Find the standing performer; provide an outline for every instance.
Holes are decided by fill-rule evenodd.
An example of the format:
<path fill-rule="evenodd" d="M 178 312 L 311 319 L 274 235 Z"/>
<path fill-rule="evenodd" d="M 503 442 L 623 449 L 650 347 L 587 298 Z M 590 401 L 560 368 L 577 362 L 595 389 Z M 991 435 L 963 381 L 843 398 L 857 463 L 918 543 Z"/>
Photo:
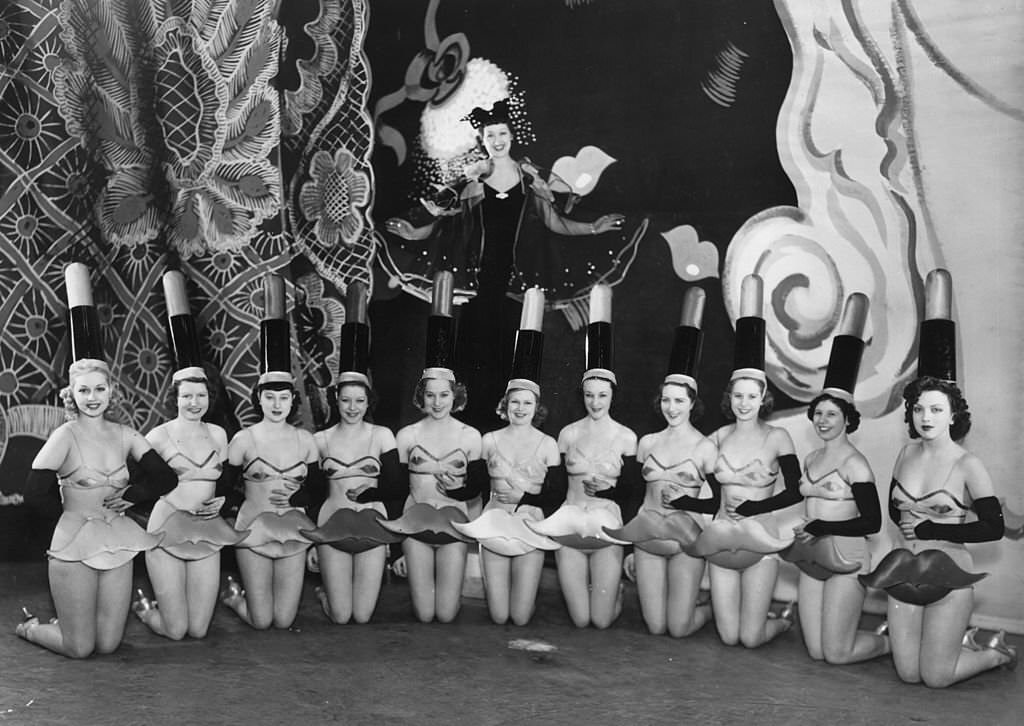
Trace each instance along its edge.
<path fill-rule="evenodd" d="M 415 227 L 406 220 L 394 217 L 386 222 L 386 230 L 406 240 L 420 241 L 427 248 L 412 255 L 403 276 L 429 280 L 430 270 L 451 270 L 457 293 L 473 299 L 461 307 L 459 323 L 458 369 L 472 395 L 464 420 L 483 431 L 503 425 L 494 413 L 493 402 L 502 396 L 512 356 L 511 344 L 520 314 L 519 298 L 530 288 L 541 287 L 549 302 L 582 298 L 597 280 L 618 281 L 624 276 L 640 236 L 634 235 L 628 242 L 621 232 L 625 218 L 620 214 L 606 214 L 590 222 L 571 219 L 556 211 L 553 192 L 532 163 L 512 157 L 514 137 L 508 103 L 498 100 L 491 109 L 475 108 L 467 119 L 477 131 L 487 159 L 469 169 L 451 193 L 448 207 L 427 206 L 435 217 L 426 224 Z M 591 243 L 577 238 L 586 236 L 596 237 Z"/>
<path fill-rule="evenodd" d="M 426 366 L 414 393 L 414 403 L 424 414 L 422 419 L 399 430 L 396 437 L 399 459 L 407 473 L 408 493 L 403 514 L 399 519 L 381 523 L 388 529 L 404 536 L 403 549 L 415 615 L 422 622 L 451 622 L 458 614 L 466 565 L 468 538 L 453 528 L 453 522 L 468 522 L 466 502 L 478 497 L 487 480 L 486 465 L 481 458 L 481 436 L 477 430 L 451 416 L 465 406 L 467 398 L 466 387 L 457 382 L 453 370 L 454 321 L 451 316 L 452 296 L 452 273 L 439 272 L 435 281 L 433 311 L 428 320 Z"/>
<path fill-rule="evenodd" d="M 236 546 L 236 555 L 244 589 L 230 579 L 220 599 L 255 629 L 289 628 L 296 616 L 301 597 L 305 567 L 305 554 L 312 542 L 300 532 L 316 527 L 300 507 L 323 498 L 323 481 L 316 444 L 311 433 L 291 424 L 298 412 L 298 394 L 291 371 L 289 326 L 285 314 L 284 282 L 278 275 L 268 274 L 264 281 L 265 316 L 261 323 L 261 357 L 263 371 L 253 392 L 251 404 L 262 412 L 260 421 L 236 434 L 229 443 L 228 462 L 244 481 L 244 497 L 235 522 L 236 530 L 250 530 L 249 535 Z"/>
<path fill-rule="evenodd" d="M 1006 643 L 1002 630 L 980 645 L 975 638 L 977 628 L 967 629 L 973 608 L 973 584 L 986 575 L 970 572 L 973 562 L 965 543 L 996 541 L 1004 535 L 1003 513 L 987 470 L 981 460 L 958 443 L 970 429 L 971 419 L 967 403 L 956 383 L 956 352 L 955 323 L 951 320 L 952 284 L 947 270 L 934 270 L 927 276 L 925 319 L 920 323 L 918 376 L 904 388 L 905 416 L 912 441 L 902 448 L 896 460 L 889 497 L 889 515 L 899 528 L 898 547 L 884 557 L 872 573 L 859 577 L 864 584 L 885 589 L 888 595 L 888 624 L 895 669 L 902 680 L 935 688 L 946 687 L 1000 665 L 1016 666 L 1017 648 Z M 976 518 L 968 522 L 969 512 Z"/>
<path fill-rule="evenodd" d="M 638 516 L 621 529 L 607 531 L 610 536 L 634 543 L 636 582 L 644 621 L 652 634 L 668 633 L 674 637 L 685 637 L 695 632 L 711 619 L 711 605 L 697 603 L 705 567 L 704 559 L 693 554 L 692 548 L 705 523 L 698 513 L 713 514 L 719 509 L 720 489 L 713 472 L 717 453 L 715 445 L 691 423 L 703 413 L 703 404 L 697 397 L 697 375 L 702 347 L 702 322 L 705 299 L 704 291 L 694 286 L 685 294 L 681 323 L 677 328 L 667 376 L 661 385 L 657 405 L 667 424 L 666 429 L 641 437 L 636 455 L 646 484 L 646 493 Z M 706 482 L 710 491 L 710 497 L 699 497 Z"/>
<path fill-rule="evenodd" d="M 178 270 L 164 273 L 163 285 L 168 317 L 169 342 L 176 361 L 171 386 L 177 409 L 176 418 L 153 429 L 146 437 L 155 450 L 176 472 L 178 485 L 154 505 L 146 530 L 162 536 L 161 546 L 146 552 L 147 569 L 156 600 L 150 600 L 140 588 L 133 603 L 133 611 L 155 633 L 174 640 L 189 636 L 200 639 L 206 635 L 217 601 L 220 576 L 220 550 L 225 545 L 235 546 L 249 533 L 234 530 L 219 514 L 226 498 L 217 489 L 218 481 L 224 482 L 223 472 L 228 450 L 227 435 L 221 427 L 203 420 L 210 407 L 213 390 L 202 364 L 196 327 L 190 312 L 184 277 Z"/>
<path fill-rule="evenodd" d="M 336 386 L 339 423 L 314 435 L 328 487 L 327 499 L 319 509 L 318 529 L 302 532 L 317 544 L 318 563 L 323 582 L 317 593 L 324 611 L 333 622 L 343 624 L 353 619 L 358 623 L 368 623 L 376 608 L 386 563 L 387 545 L 401 539 L 379 524 L 387 515 L 383 502 L 395 498 L 401 476 L 395 437 L 389 429 L 365 420 L 372 411 L 376 396 L 368 376 L 370 331 L 366 319 L 367 290 L 364 284 L 355 281 L 348 287 L 346 319 L 341 332 L 341 369 Z"/>
<path fill-rule="evenodd" d="M 635 514 L 639 474 L 636 458 L 637 439 L 634 433 L 610 417 L 617 381 L 612 369 L 611 287 L 598 284 L 591 293 L 586 355 L 587 369 L 582 378 L 582 394 L 587 416 L 562 428 L 558 438 L 558 448 L 563 457 L 568 477 L 568 489 L 565 502 L 553 515 L 537 523 L 526 523 L 535 532 L 548 536 L 563 546 L 556 553 L 559 582 L 572 621 L 578 627 L 593 625 L 600 629 L 609 627 L 621 612 L 621 585 L 623 541 L 610 537 L 604 529 L 621 527 L 624 518 Z"/>
<path fill-rule="evenodd" d="M 866 591 L 856 576 L 869 571 L 870 554 L 866 536 L 880 531 L 881 513 L 873 472 L 865 456 L 849 441 L 848 434 L 857 430 L 861 417 L 854 403 L 854 393 L 864 347 L 863 335 L 869 304 L 867 297 L 855 292 L 847 298 L 838 332 L 833 340 L 823 391 L 808 405 L 807 414 L 824 446 L 805 457 L 800 492 L 805 498 L 805 520 L 795 528 L 795 543 L 781 554 L 784 559 L 794 562 L 800 569 L 798 592 L 800 628 L 810 657 L 836 664 L 859 662 L 890 652 L 888 636 L 858 629 Z"/>
<path fill-rule="evenodd" d="M 544 561 L 544 551 L 559 548 L 555 542 L 530 530 L 524 522 L 542 520 L 546 511 L 550 514 L 564 498 L 566 482 L 556 440 L 537 430 L 547 412 L 540 403 L 539 379 L 543 344 L 542 322 L 544 306 L 543 292 L 535 288 L 526 292 L 521 323 L 516 339 L 511 377 L 497 408 L 499 416 L 508 421 L 508 426 L 483 435 L 482 451 L 491 481 L 490 499 L 480 517 L 466 524 L 454 523 L 455 528 L 480 543 L 486 597 L 491 618 L 498 625 L 510 620 L 517 625 L 526 625 L 533 615 Z"/>
<path fill-rule="evenodd" d="M 714 620 L 721 640 L 728 645 L 742 644 L 753 649 L 792 627 L 792 608 L 784 610 L 781 617 L 771 617 L 770 607 L 779 567 L 777 552 L 792 544 L 792 537 L 780 539 L 772 512 L 799 502 L 799 465 L 791 437 L 785 429 L 767 424 L 763 419 L 771 413 L 773 402 L 764 370 L 764 320 L 761 314 L 763 295 L 761 278 L 750 274 L 742 282 L 741 315 L 736 322 L 735 366 L 722 403 L 723 414 L 734 421 L 709 436 L 719 452 L 713 473 L 721 487 L 721 504 L 718 514 L 699 537 L 694 550 L 708 559 Z M 784 491 L 773 494 L 780 472 L 784 481 Z"/>
<path fill-rule="evenodd" d="M 159 544 L 160 537 L 147 533 L 124 513 L 134 504 L 151 501 L 175 487 L 175 475 L 138 431 L 114 421 L 117 392 L 107 365 L 102 359 L 99 322 L 93 302 L 87 266 L 73 262 L 65 271 L 70 322 L 72 361 L 69 371 L 69 386 L 60 392 L 70 420 L 52 432 L 33 461 L 25 492 L 26 504 L 43 509 L 54 507 L 53 489 L 59 486 L 62 509 L 48 552 L 49 585 L 58 617 L 43 625 L 25 609 L 26 619 L 15 630 L 20 637 L 73 659 L 114 652 L 121 643 L 130 605 L 134 556 Z M 127 465 L 129 457 L 139 463 L 140 474 L 129 476 Z"/>

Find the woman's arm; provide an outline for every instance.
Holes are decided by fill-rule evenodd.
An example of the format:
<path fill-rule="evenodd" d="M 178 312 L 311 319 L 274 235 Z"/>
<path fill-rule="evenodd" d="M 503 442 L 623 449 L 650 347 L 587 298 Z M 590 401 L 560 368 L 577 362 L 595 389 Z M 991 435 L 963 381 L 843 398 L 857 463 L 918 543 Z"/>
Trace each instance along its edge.
<path fill-rule="evenodd" d="M 771 434 L 776 440 L 777 461 L 783 478 L 784 490 L 763 500 L 754 501 L 750 500 L 744 501 L 736 507 L 736 513 L 742 516 L 752 516 L 782 509 L 800 502 L 803 498 L 799 490 L 799 484 L 801 476 L 799 463 L 792 440 L 788 433 L 783 429 L 773 427 Z"/>
<path fill-rule="evenodd" d="M 832 521 L 816 519 L 806 523 L 802 530 L 815 537 L 828 535 L 843 536 L 865 536 L 880 531 L 882 520 L 881 508 L 873 474 L 867 461 L 862 455 L 858 454 L 848 458 L 840 468 L 840 474 L 847 481 L 851 482 L 851 492 L 858 509 L 858 516 L 846 520 Z"/>
<path fill-rule="evenodd" d="M 989 474 L 980 459 L 972 454 L 966 454 L 957 464 L 963 471 L 965 487 L 973 499 L 971 507 L 977 516 L 977 521 L 955 524 L 945 524 L 924 520 L 914 527 L 914 534 L 919 540 L 942 540 L 960 543 L 973 543 L 999 540 L 1003 537 L 1005 529 L 1002 507 L 994 494 L 994 488 Z"/>
<path fill-rule="evenodd" d="M 138 470 L 132 473 L 128 488 L 116 495 L 105 500 L 105 506 L 120 512 L 129 507 L 120 507 L 119 499 L 130 504 L 153 501 L 174 489 L 178 482 L 177 475 L 151 446 L 149 442 L 137 431 L 128 428 L 129 455 L 138 462 Z"/>

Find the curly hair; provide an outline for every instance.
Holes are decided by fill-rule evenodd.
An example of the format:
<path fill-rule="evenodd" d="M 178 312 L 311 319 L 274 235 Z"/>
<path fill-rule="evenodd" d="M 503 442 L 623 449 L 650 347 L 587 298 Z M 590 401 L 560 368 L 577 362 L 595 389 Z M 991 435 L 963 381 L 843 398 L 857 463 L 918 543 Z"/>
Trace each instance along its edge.
<path fill-rule="evenodd" d="M 293 398 L 291 407 L 285 419 L 286 423 L 293 424 L 299 419 L 301 399 L 300 395 L 293 383 L 287 382 L 268 382 L 266 383 L 258 383 L 252 390 L 250 397 L 250 402 L 253 408 L 256 412 L 260 412 L 261 408 L 260 399 L 263 391 L 267 390 L 276 391 L 291 391 Z"/>
<path fill-rule="evenodd" d="M 774 398 L 766 383 L 755 378 L 740 377 L 729 381 L 723 393 L 720 409 L 725 419 L 729 421 L 735 421 L 736 418 L 732 411 L 731 402 L 731 396 L 735 383 L 742 380 L 751 380 L 758 384 L 763 394 L 763 399 L 758 414 L 758 418 L 765 419 L 771 414 L 774 409 Z"/>
<path fill-rule="evenodd" d="M 214 405 L 218 398 L 216 388 L 208 378 L 192 377 L 176 380 L 172 380 L 163 404 L 169 414 L 176 415 L 177 409 L 177 401 L 182 383 L 187 382 L 204 384 L 207 390 L 209 406 L 208 412 L 213 409 Z"/>
<path fill-rule="evenodd" d="M 121 422 L 124 418 L 122 407 L 123 398 L 118 387 L 114 384 L 109 366 L 102 360 L 85 358 L 76 361 L 69 366 L 68 378 L 69 384 L 60 390 L 59 395 L 65 411 L 65 416 L 68 421 L 74 421 L 80 412 L 74 399 L 73 387 L 75 378 L 81 375 L 97 372 L 104 376 L 108 384 L 110 392 L 109 404 L 103 415 L 105 419 L 115 422 Z"/>
<path fill-rule="evenodd" d="M 703 403 L 691 385 L 687 383 L 663 382 L 658 389 L 658 393 L 653 397 L 652 402 L 653 412 L 660 416 L 663 416 L 661 409 L 661 401 L 666 385 L 672 385 L 681 386 L 686 390 L 691 401 L 691 411 L 689 417 L 691 423 L 698 421 L 705 414 L 705 408 Z"/>
<path fill-rule="evenodd" d="M 508 421 L 508 410 L 509 398 L 512 393 L 526 389 L 521 389 L 513 388 L 506 392 L 499 401 L 495 410 L 496 414 L 504 421 Z M 540 397 L 535 396 L 536 402 L 536 408 L 532 423 L 533 427 L 540 428 L 546 419 L 549 413 L 548 409 L 541 401 Z"/>
<path fill-rule="evenodd" d="M 808 406 L 806 413 L 807 419 L 813 422 L 815 410 L 818 405 L 824 401 L 828 401 L 836 405 L 840 410 L 846 422 L 846 433 L 854 433 L 859 427 L 861 416 L 855 405 L 837 397 L 827 393 L 822 393 L 813 399 Z"/>
<path fill-rule="evenodd" d="M 959 388 L 955 383 L 929 376 L 923 376 L 914 379 L 907 384 L 902 393 L 905 410 L 904 419 L 908 426 L 910 438 L 915 439 L 920 437 L 920 433 L 916 429 L 913 423 L 913 409 L 922 394 L 928 391 L 936 391 L 945 395 L 950 402 L 952 422 L 950 426 L 950 436 L 955 441 L 960 441 L 966 436 L 971 427 L 971 416 L 967 402 Z"/>
<path fill-rule="evenodd" d="M 456 382 L 448 382 L 454 394 L 454 399 L 452 409 L 452 413 L 458 413 L 464 409 L 468 401 L 468 394 L 466 386 L 462 383 Z M 421 378 L 418 382 L 414 391 L 413 402 L 417 409 L 425 413 L 426 411 L 425 394 L 427 381 L 432 379 Z"/>

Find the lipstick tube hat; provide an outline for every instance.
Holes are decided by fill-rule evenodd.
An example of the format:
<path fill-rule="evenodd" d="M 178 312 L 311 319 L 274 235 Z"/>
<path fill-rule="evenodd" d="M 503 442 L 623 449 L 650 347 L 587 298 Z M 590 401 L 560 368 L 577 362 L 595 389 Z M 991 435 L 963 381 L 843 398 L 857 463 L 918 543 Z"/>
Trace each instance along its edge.
<path fill-rule="evenodd" d="M 367 320 L 367 308 L 368 290 L 365 283 L 357 281 L 349 284 L 346 293 L 346 319 L 341 329 L 340 342 L 340 354 L 338 384 L 357 383 L 369 387 L 370 383 L 368 376 L 370 343 L 370 330 Z"/>
<path fill-rule="evenodd" d="M 162 280 L 164 296 L 167 309 L 167 329 L 168 341 L 175 363 L 175 370 L 171 377 L 174 382 L 192 378 L 206 380 L 207 376 L 203 367 L 196 324 L 190 310 L 185 278 L 181 271 L 169 270 L 163 276 Z"/>
<path fill-rule="evenodd" d="M 538 398 L 541 392 L 539 387 L 544 337 L 542 332 L 545 297 L 542 288 L 531 288 L 525 292 L 519 329 L 516 334 L 510 379 L 506 387 L 506 393 L 515 389 L 531 390 Z"/>
<path fill-rule="evenodd" d="M 285 312 L 285 289 L 283 277 L 273 273 L 267 273 L 264 278 L 264 314 L 260 324 L 261 340 L 261 374 L 258 380 L 260 384 L 271 383 L 290 383 L 294 385 L 294 377 L 291 371 L 290 327 Z"/>
<path fill-rule="evenodd" d="M 765 321 L 762 314 L 763 304 L 763 282 L 759 275 L 751 274 L 744 277 L 741 286 L 740 315 L 736 322 L 735 331 L 734 367 L 730 380 L 742 378 L 750 378 L 766 384 L 765 363 Z"/>
<path fill-rule="evenodd" d="M 852 404 L 865 345 L 864 334 L 870 302 L 864 293 L 852 293 L 846 299 L 837 334 L 833 338 L 824 384 L 822 392 Z"/>
<path fill-rule="evenodd" d="M 925 289 L 925 315 L 919 327 L 918 367 L 918 377 L 928 376 L 955 383 L 957 379 L 956 356 L 956 327 L 951 317 L 952 297 L 952 282 L 950 272 L 941 268 L 930 271 L 926 278 Z"/>
<path fill-rule="evenodd" d="M 455 321 L 453 316 L 454 286 L 454 277 L 451 271 L 440 271 L 435 274 L 432 293 L 432 309 L 427 321 L 427 335 L 425 357 L 425 366 L 420 379 L 440 379 L 455 382 L 454 366 L 455 360 Z"/>
<path fill-rule="evenodd" d="M 94 304 L 89 269 L 85 264 L 76 262 L 68 265 L 65 271 L 66 294 L 68 306 L 68 326 L 70 334 L 71 363 L 84 359 L 103 360 L 102 337 L 97 310 Z"/>
<path fill-rule="evenodd" d="M 589 304 L 589 321 L 586 332 L 586 345 L 585 349 L 586 369 L 582 377 L 583 381 L 593 378 L 603 379 L 617 385 L 616 377 L 613 371 L 614 353 L 613 347 L 612 312 L 612 288 L 604 284 L 597 284 L 591 290 Z"/>
<path fill-rule="evenodd" d="M 675 331 L 666 377 L 663 383 L 674 383 L 680 385 L 689 385 L 695 393 L 699 389 L 696 378 L 701 360 L 703 340 L 702 324 L 706 299 L 705 291 L 698 287 L 689 287 L 685 293 L 681 313 L 680 322 Z"/>

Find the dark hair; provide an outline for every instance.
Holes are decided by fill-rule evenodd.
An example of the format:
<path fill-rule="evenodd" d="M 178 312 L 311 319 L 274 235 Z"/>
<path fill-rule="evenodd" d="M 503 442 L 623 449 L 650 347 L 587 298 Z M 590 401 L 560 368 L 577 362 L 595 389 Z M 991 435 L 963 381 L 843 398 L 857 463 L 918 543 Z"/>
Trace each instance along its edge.
<path fill-rule="evenodd" d="M 261 410 L 260 399 L 262 392 L 266 390 L 279 391 L 291 391 L 293 398 L 291 408 L 285 419 L 287 423 L 293 424 L 299 419 L 299 409 L 301 401 L 300 395 L 293 383 L 282 381 L 276 382 L 258 383 L 253 389 L 250 398 L 250 402 L 254 410 L 258 412 Z"/>
<path fill-rule="evenodd" d="M 763 394 L 763 399 L 758 414 L 758 418 L 763 419 L 770 415 L 774 409 L 774 398 L 766 383 L 756 378 L 745 376 L 740 377 L 730 380 L 723 393 L 721 404 L 721 411 L 726 420 L 735 422 L 736 418 L 732 411 L 730 398 L 735 382 L 742 380 L 749 380 L 753 381 L 759 385 Z"/>
<path fill-rule="evenodd" d="M 356 381 L 345 381 L 335 385 L 333 390 L 334 402 L 336 408 L 340 407 L 341 390 L 345 387 L 354 386 L 364 388 L 367 398 L 367 410 L 366 415 L 368 416 L 373 413 L 379 400 L 378 396 L 373 388 L 363 383 Z"/>
<path fill-rule="evenodd" d="M 209 407 L 208 412 L 212 410 L 217 399 L 217 395 L 216 390 L 209 379 L 197 377 L 190 377 L 177 380 L 172 380 L 166 397 L 164 402 L 165 406 L 171 414 L 176 414 L 177 408 L 177 399 L 179 395 L 181 384 L 185 382 L 205 384 L 208 395 Z"/>
<path fill-rule="evenodd" d="M 692 404 L 689 419 L 691 423 L 698 421 L 703 415 L 706 410 L 702 401 L 697 395 L 695 390 L 689 383 L 671 382 L 663 382 L 659 387 L 658 392 L 652 401 L 654 412 L 660 416 L 662 415 L 661 408 L 661 400 L 666 385 L 673 385 L 682 387 L 686 389 L 691 400 Z"/>
<path fill-rule="evenodd" d="M 450 386 L 454 395 L 454 399 L 452 409 L 452 413 L 458 413 L 464 409 L 468 401 L 468 395 L 466 387 L 463 383 L 448 381 L 445 379 L 436 379 L 437 380 L 445 380 Z M 413 402 L 418 410 L 425 413 L 425 391 L 428 380 L 434 380 L 434 379 L 422 378 L 418 382 L 414 391 Z"/>
<path fill-rule="evenodd" d="M 610 416 L 616 412 L 617 388 L 617 384 L 609 379 L 601 376 L 594 375 L 582 380 L 577 390 L 580 400 L 584 402 L 585 409 L 585 402 L 583 386 L 587 381 L 595 380 L 604 382 L 609 384 L 611 388 L 611 403 L 608 410 Z"/>
<path fill-rule="evenodd" d="M 523 388 L 512 388 L 506 392 L 499 401 L 495 410 L 496 414 L 504 421 L 508 421 L 508 414 L 507 416 L 509 398 L 512 393 L 517 391 L 530 390 Z M 535 394 L 536 404 L 535 413 L 531 424 L 536 428 L 540 428 L 546 419 L 549 413 L 548 408 L 542 404 L 540 397 Z"/>
<path fill-rule="evenodd" d="M 936 391 L 946 395 L 950 403 L 952 420 L 950 427 L 950 436 L 955 441 L 960 441 L 966 436 L 971 427 L 971 417 L 967 402 L 959 388 L 955 383 L 929 376 L 923 376 L 914 379 L 907 384 L 902 393 L 905 404 L 905 412 L 904 419 L 908 426 L 910 438 L 915 439 L 921 437 L 913 423 L 913 409 L 922 394 L 928 391 Z"/>
<path fill-rule="evenodd" d="M 811 401 L 807 409 L 806 416 L 812 423 L 816 407 L 822 402 L 827 401 L 831 402 L 839 408 L 845 419 L 846 423 L 846 433 L 854 433 L 859 427 L 861 416 L 855 405 L 842 399 L 827 393 L 821 393 Z"/>

